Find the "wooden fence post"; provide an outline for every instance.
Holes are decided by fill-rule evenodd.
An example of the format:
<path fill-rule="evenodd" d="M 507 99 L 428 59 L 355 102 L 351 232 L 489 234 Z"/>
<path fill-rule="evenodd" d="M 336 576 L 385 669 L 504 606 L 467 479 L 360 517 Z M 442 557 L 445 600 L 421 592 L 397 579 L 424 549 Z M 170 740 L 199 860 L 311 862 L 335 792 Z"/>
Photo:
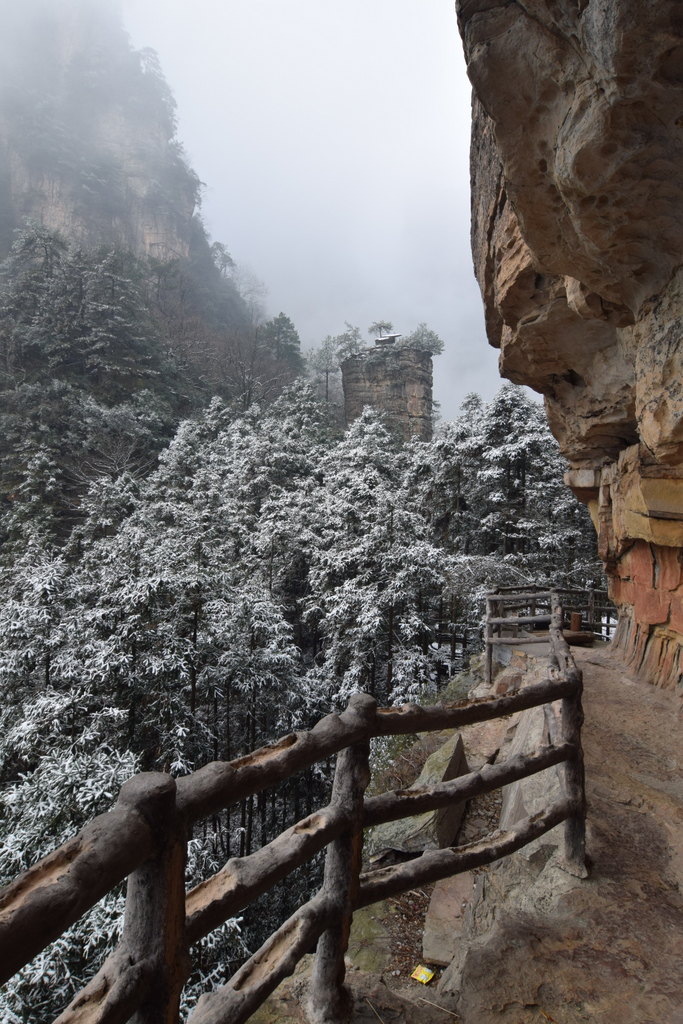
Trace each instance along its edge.
<path fill-rule="evenodd" d="M 565 797 L 576 807 L 575 813 L 564 824 L 565 845 L 565 862 L 568 870 L 579 877 L 587 877 L 585 846 L 585 827 L 586 811 L 584 765 L 581 737 L 581 729 L 584 718 L 582 706 L 582 675 L 575 663 L 562 632 L 563 622 L 563 612 L 557 593 L 551 592 L 551 675 L 562 676 L 576 680 L 577 690 L 569 697 L 562 698 L 560 704 L 560 742 L 572 743 L 576 749 L 576 756 L 559 767 Z"/>
<path fill-rule="evenodd" d="M 585 839 L 586 802 L 585 793 L 584 761 L 581 740 L 581 729 L 584 718 L 582 706 L 582 680 L 580 670 L 575 670 L 578 688 L 574 695 L 562 699 L 560 716 L 561 722 L 562 741 L 572 743 L 576 748 L 576 756 L 561 766 L 565 795 L 576 807 L 576 811 L 565 823 L 565 859 L 567 868 L 578 877 L 587 877 Z"/>
<path fill-rule="evenodd" d="M 486 602 L 486 615 L 485 638 L 486 647 L 485 651 L 486 663 L 486 683 L 491 686 L 493 675 L 493 628 L 490 621 L 493 616 L 493 602 L 491 597 L 487 595 Z"/>
<path fill-rule="evenodd" d="M 153 968 L 153 981 L 141 1005 L 130 1019 L 131 1024 L 177 1024 L 181 991 L 188 975 L 189 959 L 185 937 L 185 895 L 184 878 L 186 851 L 186 833 L 176 811 L 176 784 L 170 776 L 159 773 L 136 776 L 127 783 L 122 795 L 149 823 L 158 837 L 157 853 L 129 876 L 127 890 L 122 944 L 129 956 L 140 962 L 147 961 Z"/>
<path fill-rule="evenodd" d="M 338 754 L 331 800 L 331 807 L 340 807 L 349 817 L 352 823 L 349 829 L 328 846 L 325 865 L 323 891 L 331 901 L 332 908 L 330 925 L 319 939 L 311 980 L 307 1008 L 307 1015 L 312 1024 L 339 1024 L 350 1019 L 351 1002 L 350 995 L 344 984 L 345 972 L 345 954 L 347 949 L 354 907 L 358 897 L 363 838 L 362 825 L 364 792 L 370 778 L 369 761 L 369 740 L 365 740 L 344 749 Z M 351 699 L 348 708 L 371 723 L 376 711 L 376 700 L 364 694 L 356 694 Z"/>

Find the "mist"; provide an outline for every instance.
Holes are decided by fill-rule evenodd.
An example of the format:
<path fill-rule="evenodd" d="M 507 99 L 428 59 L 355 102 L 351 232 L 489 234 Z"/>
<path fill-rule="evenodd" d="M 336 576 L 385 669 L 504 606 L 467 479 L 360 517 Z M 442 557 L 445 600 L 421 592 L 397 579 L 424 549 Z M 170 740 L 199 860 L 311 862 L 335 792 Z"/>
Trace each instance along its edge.
<path fill-rule="evenodd" d="M 499 386 L 495 353 L 486 343 L 480 293 L 474 279 L 469 244 L 469 139 L 470 97 L 452 0 L 297 0 L 284 6 L 279 0 L 194 0 L 123 0 L 124 21 L 135 47 L 154 47 L 178 104 L 179 135 L 204 185 L 203 216 L 211 237 L 225 244 L 235 260 L 265 284 L 268 315 L 284 311 L 294 321 L 306 349 L 343 330 L 345 320 L 365 330 L 375 319 L 390 319 L 397 331 L 409 333 L 423 320 L 445 340 L 445 353 L 435 359 L 435 394 L 445 418 L 453 417 L 466 393 L 475 390 L 488 399 Z"/>

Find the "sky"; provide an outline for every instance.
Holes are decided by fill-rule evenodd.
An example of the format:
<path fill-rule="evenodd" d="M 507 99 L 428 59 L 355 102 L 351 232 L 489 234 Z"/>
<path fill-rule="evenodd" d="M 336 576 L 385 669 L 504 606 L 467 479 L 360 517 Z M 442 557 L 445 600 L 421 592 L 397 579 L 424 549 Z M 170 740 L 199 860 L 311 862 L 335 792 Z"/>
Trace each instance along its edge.
<path fill-rule="evenodd" d="M 487 345 L 480 294 L 473 275 L 469 241 L 469 142 L 470 94 L 452 0 L 123 0 L 124 18 L 134 46 L 155 48 L 178 105 L 179 133 L 191 163 L 205 185 L 202 213 L 211 238 L 223 242 L 246 276 L 264 282 L 267 315 L 285 312 L 298 328 L 304 350 L 343 330 L 346 321 L 366 331 L 373 320 L 388 320 L 404 335 L 424 321 L 442 337 L 447 348 L 434 364 L 435 395 L 445 419 L 455 416 L 466 393 L 477 390 L 487 400 L 498 389 L 497 353 Z"/>

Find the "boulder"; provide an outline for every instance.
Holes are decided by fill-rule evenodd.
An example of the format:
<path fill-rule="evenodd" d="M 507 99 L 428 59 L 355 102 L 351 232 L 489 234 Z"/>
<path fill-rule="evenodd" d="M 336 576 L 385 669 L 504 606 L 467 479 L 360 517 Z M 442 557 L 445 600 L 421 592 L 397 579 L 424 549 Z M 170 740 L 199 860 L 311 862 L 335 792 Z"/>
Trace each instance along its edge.
<path fill-rule="evenodd" d="M 388 969 L 392 950 L 390 933 L 384 921 L 386 906 L 383 902 L 363 908 L 354 912 L 347 957 L 354 969 L 381 975 Z"/>
<path fill-rule="evenodd" d="M 512 827 L 523 818 L 542 812 L 561 796 L 558 768 L 554 766 L 543 771 L 504 787 L 502 791 L 502 802 L 500 827 L 503 831 Z M 506 751 L 506 760 L 519 754 L 530 755 L 549 743 L 548 733 L 543 708 L 533 708 L 521 714 L 511 743 Z M 544 844 L 557 846 L 561 839 L 563 825 L 560 825 L 544 836 Z"/>
<path fill-rule="evenodd" d="M 440 881 L 435 884 L 425 921 L 423 936 L 423 959 L 431 964 L 448 965 L 455 956 L 463 935 L 464 916 L 472 899 L 474 884 L 473 872 L 465 872 Z"/>
<path fill-rule="evenodd" d="M 447 807 L 378 826 L 370 830 L 366 838 L 366 848 L 372 861 L 380 858 L 385 851 L 395 851 L 394 856 L 400 858 L 401 853 L 417 855 L 428 849 L 437 849 L 454 844 L 464 811 L 464 803 L 452 803 Z M 409 789 L 421 789 L 445 781 L 449 781 L 468 772 L 468 768 L 462 738 L 459 733 L 455 733 L 427 759 L 418 778 Z"/>

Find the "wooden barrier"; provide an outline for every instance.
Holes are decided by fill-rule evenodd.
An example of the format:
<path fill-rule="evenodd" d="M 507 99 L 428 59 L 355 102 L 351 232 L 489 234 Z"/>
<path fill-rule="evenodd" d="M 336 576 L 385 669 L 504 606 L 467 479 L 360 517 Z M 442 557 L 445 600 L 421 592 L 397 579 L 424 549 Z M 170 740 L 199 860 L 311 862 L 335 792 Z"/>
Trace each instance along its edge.
<path fill-rule="evenodd" d="M 600 591 L 593 588 L 585 591 L 560 588 L 549 590 L 511 587 L 501 588 L 487 595 L 484 632 L 486 667 L 486 678 L 490 684 L 493 676 L 493 648 L 499 646 L 515 646 L 531 644 L 549 644 L 549 636 L 530 633 L 527 628 L 551 627 L 552 608 L 557 605 L 570 615 L 572 630 L 585 632 L 603 640 L 609 640 L 616 628 L 618 616 L 615 606 L 610 602 L 606 591 Z M 520 635 L 520 627 L 527 627 L 524 633 Z"/>
<path fill-rule="evenodd" d="M 129 877 L 122 942 L 54 1024 L 177 1024 L 180 995 L 190 970 L 189 947 L 243 909 L 322 849 L 328 849 L 321 891 L 297 910 L 234 975 L 229 983 L 200 998 L 189 1024 L 239 1024 L 248 1019 L 317 940 L 318 947 L 309 990 L 308 1016 L 313 1024 L 344 1020 L 348 1009 L 344 962 L 353 911 L 396 893 L 498 860 L 565 822 L 565 858 L 571 871 L 585 876 L 585 805 L 581 735 L 581 678 L 562 633 L 562 607 L 552 594 L 537 592 L 530 596 L 536 604 L 549 603 L 549 615 L 520 616 L 521 622 L 549 618 L 551 651 L 549 679 L 504 696 L 424 708 L 417 705 L 378 709 L 371 696 L 356 694 L 343 713 L 325 716 L 310 732 L 294 733 L 231 763 L 216 762 L 176 781 L 164 774 L 144 773 L 124 784 L 115 807 L 0 892 L 0 984 L 6 981 L 122 880 Z M 551 742 L 547 747 L 430 787 L 367 797 L 369 739 L 460 727 L 543 706 Z M 464 801 L 557 765 L 561 774 L 562 796 L 554 805 L 510 829 L 469 845 L 427 852 L 409 862 L 361 873 L 362 828 Z M 186 844 L 192 824 L 270 787 L 336 753 L 338 757 L 330 804 L 301 820 L 254 854 L 230 859 L 221 870 L 186 894 L 183 886 Z M 499 595 L 492 596 L 491 611 L 501 604 Z"/>

